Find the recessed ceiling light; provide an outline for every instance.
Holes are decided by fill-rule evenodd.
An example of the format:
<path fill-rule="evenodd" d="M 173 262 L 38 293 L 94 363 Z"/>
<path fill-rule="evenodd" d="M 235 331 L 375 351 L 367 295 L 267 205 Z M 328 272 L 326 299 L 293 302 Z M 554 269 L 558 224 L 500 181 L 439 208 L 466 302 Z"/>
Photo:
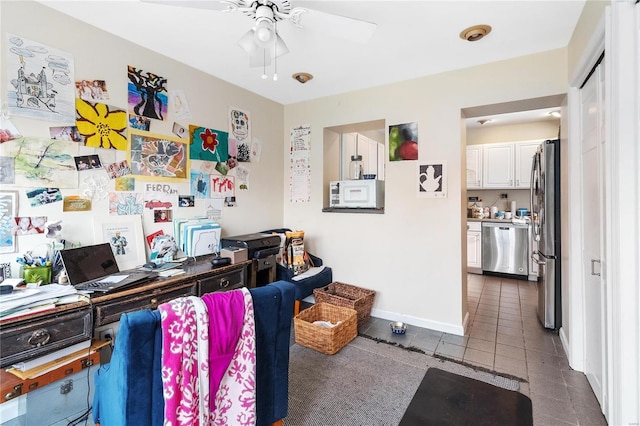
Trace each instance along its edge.
<path fill-rule="evenodd" d="M 312 79 L 313 79 L 313 75 L 312 75 L 308 73 L 300 72 L 301 73 L 296 73 L 292 75 L 292 79 L 293 78 L 302 84 L 303 84 L 307 82 Z"/>
<path fill-rule="evenodd" d="M 460 33 L 460 38 L 471 42 L 480 40 L 491 32 L 492 27 L 488 25 L 476 25 L 471 27 L 467 28 Z"/>
<path fill-rule="evenodd" d="M 494 121 L 490 119 L 482 119 L 477 121 L 480 125 L 483 125 L 487 123 Z"/>

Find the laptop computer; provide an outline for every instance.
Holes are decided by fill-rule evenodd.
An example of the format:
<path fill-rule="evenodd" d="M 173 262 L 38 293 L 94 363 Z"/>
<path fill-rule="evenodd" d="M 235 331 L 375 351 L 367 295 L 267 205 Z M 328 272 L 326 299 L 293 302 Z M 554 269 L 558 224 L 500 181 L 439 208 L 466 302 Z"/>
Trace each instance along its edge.
<path fill-rule="evenodd" d="M 124 289 L 133 285 L 149 281 L 157 277 L 157 273 L 153 272 L 134 269 L 130 270 L 120 271 L 117 264 L 113 251 L 109 243 L 103 243 L 94 245 L 62 250 L 60 252 L 60 256 L 68 277 L 70 284 L 79 290 L 86 290 L 96 292 L 109 292 Z"/>

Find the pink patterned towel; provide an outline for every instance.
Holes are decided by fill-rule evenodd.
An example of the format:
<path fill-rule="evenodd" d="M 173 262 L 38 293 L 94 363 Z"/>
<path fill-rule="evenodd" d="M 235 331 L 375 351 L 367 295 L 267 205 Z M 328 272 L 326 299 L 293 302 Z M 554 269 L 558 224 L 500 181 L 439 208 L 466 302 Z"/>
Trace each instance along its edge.
<path fill-rule="evenodd" d="M 209 345 L 210 391 L 211 422 L 215 425 L 255 425 L 256 420 L 255 393 L 256 368 L 255 363 L 255 328 L 253 304 L 249 289 L 242 289 L 221 293 L 210 293 L 203 296 L 209 315 Z"/>

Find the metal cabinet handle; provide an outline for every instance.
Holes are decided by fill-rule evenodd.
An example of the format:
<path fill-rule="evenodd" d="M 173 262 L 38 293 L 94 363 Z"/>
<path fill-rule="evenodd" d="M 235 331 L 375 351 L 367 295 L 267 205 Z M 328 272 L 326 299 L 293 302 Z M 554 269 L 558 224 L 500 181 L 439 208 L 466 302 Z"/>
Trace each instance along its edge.
<path fill-rule="evenodd" d="M 595 270 L 595 265 L 596 263 L 600 265 L 601 263 L 601 261 L 597 259 L 591 259 L 591 275 L 596 276 L 601 276 L 601 273 L 599 272 L 596 273 Z"/>
<path fill-rule="evenodd" d="M 222 278 L 220 281 L 220 288 L 225 288 L 229 286 L 230 284 L 230 280 L 227 278 Z"/>
<path fill-rule="evenodd" d="M 38 329 L 33 332 L 31 336 L 28 340 L 28 343 L 33 346 L 39 347 L 45 345 L 50 340 L 51 336 L 46 329 Z"/>

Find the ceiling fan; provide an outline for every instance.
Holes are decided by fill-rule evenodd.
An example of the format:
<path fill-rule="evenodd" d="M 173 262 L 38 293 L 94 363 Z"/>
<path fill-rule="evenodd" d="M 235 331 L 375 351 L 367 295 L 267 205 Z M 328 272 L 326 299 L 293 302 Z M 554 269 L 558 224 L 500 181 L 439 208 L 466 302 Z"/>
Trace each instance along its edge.
<path fill-rule="evenodd" d="M 299 28 L 320 31 L 325 31 L 328 35 L 359 43 L 366 43 L 372 36 L 378 25 L 361 20 L 323 12 L 314 9 L 292 6 L 290 0 L 218 0 L 198 1 L 142 0 L 152 3 L 215 10 L 226 12 L 240 12 L 254 20 L 248 32 L 243 35 L 238 42 L 239 46 L 250 56 L 250 66 L 254 67 L 270 65 L 272 59 L 287 54 L 289 50 L 286 44 L 278 34 L 277 26 L 281 22 L 288 22 Z"/>

